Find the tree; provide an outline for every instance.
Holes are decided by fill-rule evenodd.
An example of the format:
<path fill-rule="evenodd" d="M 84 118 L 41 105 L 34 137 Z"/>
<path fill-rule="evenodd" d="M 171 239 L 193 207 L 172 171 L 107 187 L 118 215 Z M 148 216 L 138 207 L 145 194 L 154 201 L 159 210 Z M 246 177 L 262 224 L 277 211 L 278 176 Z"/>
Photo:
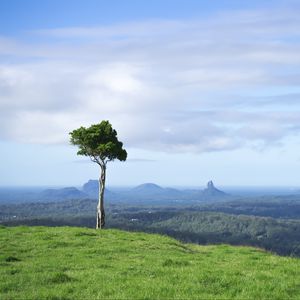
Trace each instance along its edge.
<path fill-rule="evenodd" d="M 116 159 L 121 161 L 125 161 L 127 157 L 127 153 L 125 149 L 123 149 L 123 143 L 118 140 L 116 130 L 113 129 L 109 121 L 102 121 L 101 123 L 93 125 L 87 128 L 81 127 L 69 133 L 70 135 L 70 141 L 72 145 L 76 145 L 80 148 L 76 155 L 81 155 L 88 156 L 91 160 L 99 165 L 101 170 L 101 174 L 99 180 L 99 199 L 97 209 L 97 216 L 96 229 L 100 229 L 104 227 L 105 223 L 104 197 L 107 163 Z"/>

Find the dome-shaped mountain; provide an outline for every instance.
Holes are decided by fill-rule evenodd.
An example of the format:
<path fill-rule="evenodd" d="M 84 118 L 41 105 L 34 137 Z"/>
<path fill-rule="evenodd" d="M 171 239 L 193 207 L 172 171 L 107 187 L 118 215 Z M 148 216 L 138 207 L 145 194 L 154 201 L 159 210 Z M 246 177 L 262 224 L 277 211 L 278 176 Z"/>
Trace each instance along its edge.
<path fill-rule="evenodd" d="M 160 187 L 160 186 L 153 183 L 144 183 L 132 189 L 133 192 L 144 193 L 160 193 L 164 191 L 164 188 Z"/>
<path fill-rule="evenodd" d="M 65 187 L 67 188 L 55 189 L 48 189 L 43 191 L 39 194 L 41 199 L 44 200 L 49 200 L 54 201 L 58 200 L 75 199 L 83 199 L 89 197 L 83 192 L 78 190 L 77 188 L 73 187 Z"/>

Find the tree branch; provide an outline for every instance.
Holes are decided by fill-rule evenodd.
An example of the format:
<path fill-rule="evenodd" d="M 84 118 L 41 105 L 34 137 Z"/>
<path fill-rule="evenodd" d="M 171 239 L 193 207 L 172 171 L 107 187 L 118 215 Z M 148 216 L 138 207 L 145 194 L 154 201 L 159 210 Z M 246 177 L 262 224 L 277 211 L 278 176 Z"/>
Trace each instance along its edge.
<path fill-rule="evenodd" d="M 91 161 L 96 163 L 102 167 L 103 165 L 103 163 L 99 161 L 99 160 L 96 156 L 92 155 L 89 156 L 89 157 Z"/>

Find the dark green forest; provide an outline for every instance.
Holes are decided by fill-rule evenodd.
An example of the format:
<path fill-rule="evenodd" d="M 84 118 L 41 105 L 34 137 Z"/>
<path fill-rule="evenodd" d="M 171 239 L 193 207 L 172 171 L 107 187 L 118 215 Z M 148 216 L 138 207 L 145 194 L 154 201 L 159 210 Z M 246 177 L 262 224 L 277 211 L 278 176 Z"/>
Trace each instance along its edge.
<path fill-rule="evenodd" d="M 268 197 L 227 202 L 199 203 L 200 204 L 170 206 L 162 203 L 158 206 L 152 205 L 131 205 L 124 203 L 109 203 L 107 207 L 107 228 L 117 228 L 132 231 L 154 232 L 171 236 L 185 242 L 190 242 L 202 244 L 213 244 L 226 243 L 234 245 L 249 245 L 262 248 L 281 255 L 288 255 L 300 257 L 300 199 L 292 197 Z M 67 200 L 59 202 L 33 203 L 8 204 L 0 205 L 0 222 L 4 225 L 12 226 L 17 225 L 35 225 L 58 226 L 69 225 L 95 228 L 95 214 L 96 200 L 84 199 L 77 200 Z"/>

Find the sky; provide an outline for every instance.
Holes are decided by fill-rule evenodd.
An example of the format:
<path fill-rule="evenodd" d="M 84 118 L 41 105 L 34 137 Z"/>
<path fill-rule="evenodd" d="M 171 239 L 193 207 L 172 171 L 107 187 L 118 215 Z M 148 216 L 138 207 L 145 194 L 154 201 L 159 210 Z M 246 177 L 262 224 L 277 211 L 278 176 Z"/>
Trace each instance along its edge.
<path fill-rule="evenodd" d="M 165 186 L 203 186 L 211 179 L 219 186 L 300 186 L 300 1 L 267 1 L 135 0 L 42 0 L 0 0 L 0 186 L 80 186 L 88 180 L 99 178 L 99 167 L 87 159 L 76 155 L 77 149 L 69 143 L 69 132 L 81 126 L 89 126 L 107 119 L 111 122 L 128 153 L 127 162 L 110 162 L 107 177 L 108 185 L 121 186 L 152 182 Z"/>

